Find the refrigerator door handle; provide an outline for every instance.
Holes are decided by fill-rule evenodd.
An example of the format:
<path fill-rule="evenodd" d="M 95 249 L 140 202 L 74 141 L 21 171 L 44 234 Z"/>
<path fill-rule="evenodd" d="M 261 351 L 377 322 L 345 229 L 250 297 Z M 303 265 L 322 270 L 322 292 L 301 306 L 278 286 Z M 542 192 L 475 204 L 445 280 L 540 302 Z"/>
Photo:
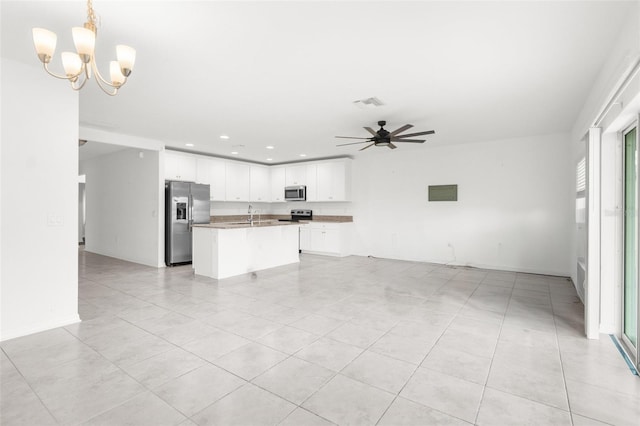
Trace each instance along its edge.
<path fill-rule="evenodd" d="M 192 230 L 193 220 L 193 196 L 191 193 L 189 196 L 188 215 L 188 230 L 190 231 Z"/>

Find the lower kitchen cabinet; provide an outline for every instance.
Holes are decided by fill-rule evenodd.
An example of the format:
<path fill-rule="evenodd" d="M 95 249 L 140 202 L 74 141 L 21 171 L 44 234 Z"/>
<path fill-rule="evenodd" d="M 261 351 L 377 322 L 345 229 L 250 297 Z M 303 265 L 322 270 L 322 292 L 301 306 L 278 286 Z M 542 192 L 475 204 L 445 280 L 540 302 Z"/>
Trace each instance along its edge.
<path fill-rule="evenodd" d="M 322 222 L 311 222 L 300 227 L 300 248 L 302 252 L 336 256 L 345 256 L 349 255 L 349 245 L 352 223 Z"/>

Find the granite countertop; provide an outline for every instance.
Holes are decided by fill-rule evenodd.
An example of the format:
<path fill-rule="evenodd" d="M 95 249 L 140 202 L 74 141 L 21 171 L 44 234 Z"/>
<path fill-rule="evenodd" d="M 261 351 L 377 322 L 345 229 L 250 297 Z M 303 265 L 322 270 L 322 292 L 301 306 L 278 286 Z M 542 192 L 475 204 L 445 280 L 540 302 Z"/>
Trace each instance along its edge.
<path fill-rule="evenodd" d="M 323 215 L 314 215 L 312 220 L 308 221 L 306 219 L 305 222 L 336 222 L 340 223 L 345 222 L 353 222 L 353 216 Z M 249 215 L 229 215 L 211 216 L 210 223 L 223 223 L 246 222 Z M 290 219 L 291 215 L 266 214 L 261 217 L 262 222 L 269 221 L 276 221 L 279 219 Z M 283 224 L 287 222 L 279 222 Z M 255 218 L 258 215 L 254 215 Z"/>
<path fill-rule="evenodd" d="M 246 221 L 228 222 L 214 222 L 207 224 L 194 224 L 193 227 L 209 228 L 218 229 L 231 229 L 250 228 L 263 227 L 284 226 L 299 225 L 299 222 L 282 222 L 277 220 L 269 219 L 257 221 L 255 221 L 251 224 L 245 220 Z"/>

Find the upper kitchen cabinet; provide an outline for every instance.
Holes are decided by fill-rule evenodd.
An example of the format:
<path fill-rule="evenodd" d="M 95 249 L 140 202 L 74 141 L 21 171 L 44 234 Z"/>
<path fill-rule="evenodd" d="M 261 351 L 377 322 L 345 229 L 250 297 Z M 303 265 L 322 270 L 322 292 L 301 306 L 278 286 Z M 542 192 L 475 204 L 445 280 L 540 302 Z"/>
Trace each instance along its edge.
<path fill-rule="evenodd" d="M 277 166 L 270 166 L 270 196 L 271 202 L 285 202 L 284 197 L 284 189 L 286 185 L 285 174 L 285 167 Z"/>
<path fill-rule="evenodd" d="M 318 182 L 317 168 L 317 164 L 306 164 L 306 201 L 312 202 L 315 201 L 319 201 L 318 196 L 317 188 L 318 188 L 317 182 Z"/>
<path fill-rule="evenodd" d="M 285 169 L 285 186 L 307 185 L 307 167 L 306 163 L 301 165 L 297 165 L 287 166 Z"/>
<path fill-rule="evenodd" d="M 184 154 L 170 151 L 165 151 L 165 180 L 172 180 L 189 181 L 196 182 L 196 174 L 197 164 L 196 157 L 188 154 Z"/>
<path fill-rule="evenodd" d="M 233 162 L 226 162 L 226 201 L 239 201 L 246 202 L 250 200 L 250 167 L 248 164 L 244 164 Z"/>
<path fill-rule="evenodd" d="M 265 166 L 251 165 L 250 168 L 250 201 L 255 202 L 270 202 L 271 197 L 270 190 L 271 190 L 270 183 L 270 177 L 269 168 Z"/>
<path fill-rule="evenodd" d="M 199 183 L 210 184 L 210 201 L 226 201 L 226 162 L 218 159 L 197 157 L 197 170 L 196 181 Z"/>
<path fill-rule="evenodd" d="M 341 159 L 330 161 L 317 163 L 317 186 L 316 201 L 350 201 L 351 171 L 351 159 Z"/>

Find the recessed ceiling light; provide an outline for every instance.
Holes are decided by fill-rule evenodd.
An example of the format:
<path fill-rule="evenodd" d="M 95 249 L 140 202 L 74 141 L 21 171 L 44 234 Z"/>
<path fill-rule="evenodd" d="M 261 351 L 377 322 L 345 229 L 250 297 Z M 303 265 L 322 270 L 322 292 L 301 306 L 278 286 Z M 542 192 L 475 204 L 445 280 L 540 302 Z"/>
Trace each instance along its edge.
<path fill-rule="evenodd" d="M 271 149 L 269 150 L 274 149 L 274 146 L 269 145 L 269 146 L 264 147 L 267 149 Z"/>
<path fill-rule="evenodd" d="M 238 155 L 238 152 L 236 151 L 232 151 L 231 154 L 234 155 Z"/>
<path fill-rule="evenodd" d="M 185 146 L 189 147 L 193 147 L 195 145 L 191 143 L 186 143 Z"/>
<path fill-rule="evenodd" d="M 299 154 L 300 157 L 306 157 L 306 154 Z"/>
<path fill-rule="evenodd" d="M 227 135 L 222 135 L 221 134 L 220 139 L 229 139 L 229 136 Z"/>
<path fill-rule="evenodd" d="M 273 161 L 273 159 L 271 158 L 267 158 L 266 161 Z"/>

